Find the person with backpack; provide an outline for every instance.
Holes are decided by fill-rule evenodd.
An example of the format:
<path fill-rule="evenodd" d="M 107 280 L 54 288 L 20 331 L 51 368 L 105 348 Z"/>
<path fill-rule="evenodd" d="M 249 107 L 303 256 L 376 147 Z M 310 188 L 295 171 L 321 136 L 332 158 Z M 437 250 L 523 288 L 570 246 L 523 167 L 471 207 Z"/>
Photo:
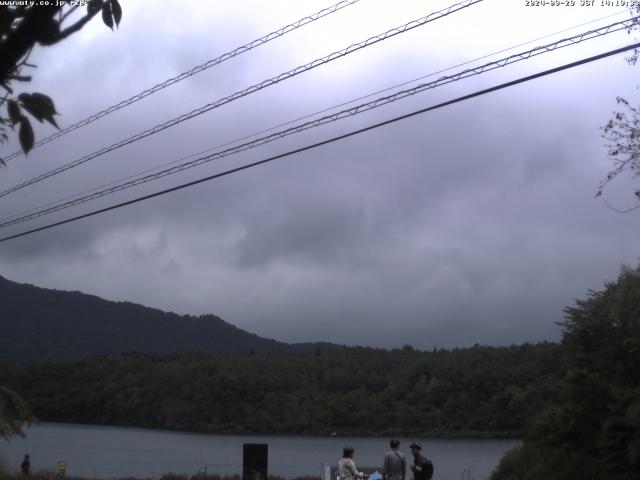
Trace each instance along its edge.
<path fill-rule="evenodd" d="M 431 480 L 433 476 L 433 463 L 422 455 L 420 451 L 421 451 L 422 446 L 420 442 L 413 442 L 410 446 L 412 454 L 414 458 L 413 464 L 411 465 L 411 469 L 414 475 L 414 480 Z"/>
<path fill-rule="evenodd" d="M 400 442 L 396 439 L 391 439 L 390 444 L 391 450 L 385 453 L 383 464 L 383 480 L 405 480 L 406 472 L 406 460 L 405 456 L 399 449 Z"/>

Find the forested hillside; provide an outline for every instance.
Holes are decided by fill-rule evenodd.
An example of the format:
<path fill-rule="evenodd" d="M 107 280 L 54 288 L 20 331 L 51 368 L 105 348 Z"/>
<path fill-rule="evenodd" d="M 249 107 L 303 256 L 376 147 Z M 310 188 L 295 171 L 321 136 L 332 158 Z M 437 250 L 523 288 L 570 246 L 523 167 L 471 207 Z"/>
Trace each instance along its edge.
<path fill-rule="evenodd" d="M 45 361 L 26 365 L 0 364 L 0 383 L 12 386 L 30 402 L 40 420 L 136 426 L 214 432 L 228 432 L 338 434 L 394 434 L 445 436 L 520 436 L 529 417 L 550 404 L 555 396 L 554 382 L 561 361 L 557 343 L 505 347 L 488 347 L 420 352 L 409 347 L 391 351 L 366 348 L 352 348 L 335 351 L 316 349 L 315 353 L 226 354 L 208 355 L 185 354 L 168 356 L 132 354 L 67 361 Z"/>
<path fill-rule="evenodd" d="M 151 353 L 173 353 L 185 350 L 203 352 L 240 352 L 314 349 L 315 345 L 303 344 L 291 345 L 271 339 L 263 338 L 235 327 L 215 315 L 183 316 L 128 302 L 113 302 L 79 292 L 71 292 L 40 288 L 35 286 L 15 283 L 0 276 L 0 303 L 2 310 L 0 317 L 0 359 L 17 360 L 28 360 L 48 358 L 68 358 L 99 354 L 110 354 L 131 351 Z"/>
<path fill-rule="evenodd" d="M 586 299 L 577 301 L 575 306 L 566 309 L 567 319 L 562 326 L 564 330 L 561 348 L 566 363 L 556 384 L 557 400 L 533 418 L 525 433 L 523 445 L 508 453 L 502 460 L 493 476 L 492 480 L 536 480 L 544 478 L 550 480 L 583 479 L 632 480 L 640 478 L 640 266 L 634 269 L 623 268 L 616 282 L 607 283 L 602 291 L 591 291 Z"/>

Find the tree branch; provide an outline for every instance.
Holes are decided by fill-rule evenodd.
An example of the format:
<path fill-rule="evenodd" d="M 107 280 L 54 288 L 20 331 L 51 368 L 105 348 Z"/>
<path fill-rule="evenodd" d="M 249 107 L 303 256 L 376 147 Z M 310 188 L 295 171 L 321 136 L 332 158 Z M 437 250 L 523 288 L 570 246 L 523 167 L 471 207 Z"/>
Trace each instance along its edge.
<path fill-rule="evenodd" d="M 66 13 L 62 14 L 61 15 L 59 22 L 59 26 L 60 24 L 61 26 L 63 21 L 78 8 L 77 4 L 76 6 L 74 6 L 69 10 Z"/>
<path fill-rule="evenodd" d="M 28 64 L 27 62 L 33 50 L 33 45 L 32 47 L 28 49 L 28 50 L 20 62 L 16 65 L 16 70 L 18 74 L 20 70 L 23 66 L 31 67 L 32 68 L 36 68 L 36 66 L 31 64 Z"/>
<path fill-rule="evenodd" d="M 55 16 L 61 7 L 39 6 L 37 8 L 33 8 L 26 11 L 24 18 L 13 32 L 12 32 L 4 42 L 0 43 L 0 82 L 6 82 L 7 76 L 15 72 L 16 66 L 19 62 L 42 36 L 43 29 L 55 22 Z"/>
<path fill-rule="evenodd" d="M 640 204 L 634 206 L 623 210 L 617 208 L 612 206 L 608 201 L 604 200 L 606 207 L 616 212 L 617 213 L 622 213 L 620 214 L 628 213 L 639 208 L 640 208 Z"/>
<path fill-rule="evenodd" d="M 92 19 L 100 10 L 99 9 L 92 12 L 88 13 L 74 24 L 61 31 L 57 34 L 51 37 L 52 44 L 56 43 L 62 40 L 72 34 L 82 29 L 84 25 Z"/>
<path fill-rule="evenodd" d="M 12 80 L 23 81 L 27 82 L 32 80 L 32 77 L 30 76 L 18 75 L 14 75 L 12 74 L 7 77 L 8 80 Z"/>

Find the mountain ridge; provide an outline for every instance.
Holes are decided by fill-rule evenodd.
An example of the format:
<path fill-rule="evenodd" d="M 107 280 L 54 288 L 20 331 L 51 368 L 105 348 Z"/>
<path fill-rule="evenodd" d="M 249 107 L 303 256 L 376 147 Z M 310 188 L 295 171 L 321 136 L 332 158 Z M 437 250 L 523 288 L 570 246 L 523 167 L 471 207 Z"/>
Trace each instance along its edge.
<path fill-rule="evenodd" d="M 183 315 L 127 301 L 113 301 L 78 291 L 69 291 L 45 288 L 25 283 L 16 283 L 0 275 L 0 359 L 26 361 L 38 359 L 69 358 L 91 355 L 106 355 L 136 351 L 142 353 L 174 353 L 185 351 L 214 353 L 288 351 L 305 351 L 320 348 L 341 348 L 337 345 L 322 342 L 291 344 L 270 338 L 262 337 L 232 325 L 214 314 L 194 315 Z"/>

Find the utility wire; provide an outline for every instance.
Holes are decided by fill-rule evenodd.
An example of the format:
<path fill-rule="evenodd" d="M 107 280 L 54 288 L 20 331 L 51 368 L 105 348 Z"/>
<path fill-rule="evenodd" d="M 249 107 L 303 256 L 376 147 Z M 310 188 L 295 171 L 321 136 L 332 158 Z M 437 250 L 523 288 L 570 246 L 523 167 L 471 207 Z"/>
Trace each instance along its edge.
<path fill-rule="evenodd" d="M 108 115 L 139 101 L 150 95 L 219 64 L 267 43 L 303 26 L 314 22 L 322 18 L 360 1 L 361 0 L 343 0 L 329 7 L 304 17 L 297 21 L 232 50 L 180 74 L 155 85 L 129 98 L 109 107 L 36 142 L 33 149 L 52 141 Z M 23 154 L 23 150 L 17 150 L 3 159 L 7 161 Z"/>
<path fill-rule="evenodd" d="M 72 207 L 124 190 L 216 160 L 260 146 L 282 138 L 345 118 L 356 115 L 434 88 L 493 70 L 568 46 L 575 45 L 590 39 L 596 38 L 631 27 L 638 22 L 639 16 L 625 21 L 617 22 L 607 26 L 585 32 L 519 53 L 473 68 L 464 70 L 455 74 L 441 77 L 434 81 L 418 85 L 410 89 L 402 90 L 390 95 L 303 123 L 239 145 L 201 157 L 191 161 L 172 167 L 123 183 L 62 203 L 5 221 L 0 223 L 0 228 L 4 228 Z"/>
<path fill-rule="evenodd" d="M 256 136 L 318 115 L 388 91 L 446 72 L 458 67 L 467 65 L 514 49 L 541 40 L 613 17 L 628 13 L 627 9 L 601 17 L 526 41 L 501 50 L 495 51 L 437 71 L 397 84 L 382 89 L 323 109 L 243 136 L 167 162 L 154 167 L 125 176 L 104 184 L 99 185 L 65 197 L 0 218 L 1 222 L 60 203 L 103 188 L 155 171 L 173 164 L 187 160 L 212 151 Z"/>
<path fill-rule="evenodd" d="M 379 35 L 374 36 L 301 66 L 266 80 L 226 97 L 220 99 L 140 133 L 71 162 L 0 192 L 1 197 L 85 163 L 90 160 L 149 136 L 188 120 L 242 97 L 246 96 L 312 69 L 397 35 L 439 19 L 466 8 L 484 0 L 466 0 L 446 8 L 387 31 Z"/>
<path fill-rule="evenodd" d="M 70 195 L 0 218 L 0 223 L 77 197 L 131 179 L 204 154 L 215 150 L 256 136 L 322 114 L 367 98 L 399 88 L 453 69 L 473 63 L 480 60 L 492 57 L 498 54 L 513 50 L 519 47 L 531 44 L 536 41 L 545 39 L 588 25 L 613 17 L 629 13 L 628 10 L 622 10 L 617 12 L 538 37 L 521 43 L 468 60 L 428 74 L 363 95 L 323 109 L 243 136 L 158 165 L 114 180 L 82 191 L 75 194 Z"/>
<path fill-rule="evenodd" d="M 627 13 L 627 9 L 618 12 L 570 27 L 496 51 L 475 58 L 401 83 L 390 86 L 385 88 L 300 117 L 243 136 L 164 163 L 157 166 L 122 177 L 107 183 L 99 185 L 65 197 L 0 218 L 0 223 L 71 199 L 118 183 L 127 180 L 161 169 L 170 165 L 190 159 L 218 149 L 295 123 L 336 109 L 370 97 L 396 89 L 456 68 L 509 51 L 522 46 L 557 35 L 616 16 Z"/>
<path fill-rule="evenodd" d="M 636 43 L 597 55 L 520 78 L 450 100 L 381 122 L 318 142 L 261 160 L 176 186 L 84 214 L 6 237 L 0 238 L 0 243 L 13 239 L 93 216 L 186 188 L 267 163 L 341 140 L 384 126 L 434 110 L 458 103 L 519 84 L 602 59 L 640 47 L 640 43 Z"/>

